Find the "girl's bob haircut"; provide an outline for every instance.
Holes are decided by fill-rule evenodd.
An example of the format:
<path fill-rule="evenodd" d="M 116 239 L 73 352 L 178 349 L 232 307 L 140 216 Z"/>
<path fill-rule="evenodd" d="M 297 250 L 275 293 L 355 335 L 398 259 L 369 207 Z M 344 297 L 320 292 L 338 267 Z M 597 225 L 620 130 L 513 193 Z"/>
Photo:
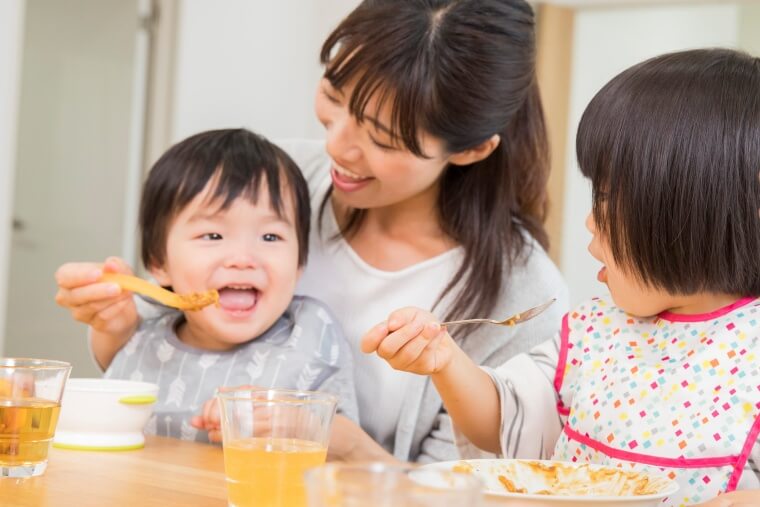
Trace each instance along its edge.
<path fill-rule="evenodd" d="M 593 189 L 593 215 L 599 231 L 609 243 L 615 262 L 647 286 L 682 295 L 704 292 L 760 296 L 760 59 L 729 49 L 699 49 L 663 55 L 638 64 L 615 77 L 592 99 L 579 124 L 577 150 L 581 172 L 591 180 Z"/>

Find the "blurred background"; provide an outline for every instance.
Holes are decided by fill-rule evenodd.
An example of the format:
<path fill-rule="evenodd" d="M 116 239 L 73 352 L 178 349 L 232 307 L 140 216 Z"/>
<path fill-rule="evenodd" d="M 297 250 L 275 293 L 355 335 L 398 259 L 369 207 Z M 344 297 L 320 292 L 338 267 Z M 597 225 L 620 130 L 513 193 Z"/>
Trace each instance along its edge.
<path fill-rule="evenodd" d="M 313 115 L 312 101 L 321 72 L 317 57 L 322 40 L 359 0 L 83 0 L 1 0 L 0 5 L 0 355 L 55 358 L 73 362 L 76 377 L 98 374 L 87 352 L 85 329 L 54 303 L 55 285 L 53 274 L 58 265 L 69 260 L 100 260 L 117 254 L 137 265 L 136 213 L 141 181 L 147 169 L 169 145 L 199 130 L 246 126 L 271 138 L 323 138 L 322 128 Z M 538 14 L 539 76 L 552 144 L 551 214 L 548 225 L 552 240 L 550 253 L 569 283 L 572 304 L 606 290 L 595 279 L 599 266 L 585 251 L 590 237 L 583 225 L 590 206 L 590 190 L 576 167 L 573 138 L 581 113 L 595 92 L 609 79 L 628 66 L 661 53 L 688 48 L 722 46 L 760 54 L 760 1 L 637 0 L 557 0 L 532 3 Z"/>

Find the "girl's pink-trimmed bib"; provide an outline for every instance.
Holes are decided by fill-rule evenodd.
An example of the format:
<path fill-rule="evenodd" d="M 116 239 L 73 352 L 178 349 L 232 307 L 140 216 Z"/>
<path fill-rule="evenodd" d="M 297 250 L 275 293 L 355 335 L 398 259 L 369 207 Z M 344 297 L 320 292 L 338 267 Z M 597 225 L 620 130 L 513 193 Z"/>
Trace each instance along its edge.
<path fill-rule="evenodd" d="M 707 500 L 722 492 L 735 490 L 760 431 L 760 299 L 746 298 L 716 312 L 700 315 L 678 315 L 666 312 L 654 318 L 643 319 L 630 316 L 605 299 L 594 299 L 567 315 L 562 324 L 560 355 L 555 380 L 555 388 L 559 394 L 558 409 L 565 420 L 564 430 L 555 448 L 554 459 L 636 467 L 654 466 L 678 482 L 681 487 L 675 498 L 666 499 L 667 505 L 687 505 Z M 755 477 L 747 478 L 755 488 Z"/>

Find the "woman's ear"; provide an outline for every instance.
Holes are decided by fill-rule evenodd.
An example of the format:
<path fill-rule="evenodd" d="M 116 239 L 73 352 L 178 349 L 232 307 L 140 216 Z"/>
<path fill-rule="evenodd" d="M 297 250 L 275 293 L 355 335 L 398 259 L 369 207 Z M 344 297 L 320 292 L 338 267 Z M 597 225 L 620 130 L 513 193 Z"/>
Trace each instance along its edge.
<path fill-rule="evenodd" d="M 454 165 L 458 165 L 463 166 L 478 162 L 488 157 L 498 146 L 501 141 L 499 134 L 495 134 L 488 139 L 475 147 L 457 153 L 451 154 L 448 158 L 448 162 Z"/>

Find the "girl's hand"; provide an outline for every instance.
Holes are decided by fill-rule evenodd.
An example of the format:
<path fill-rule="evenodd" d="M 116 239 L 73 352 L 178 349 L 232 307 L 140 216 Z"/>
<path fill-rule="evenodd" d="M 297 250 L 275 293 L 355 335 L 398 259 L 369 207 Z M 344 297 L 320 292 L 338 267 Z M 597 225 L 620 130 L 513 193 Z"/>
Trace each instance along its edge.
<path fill-rule="evenodd" d="M 104 272 L 132 274 L 132 270 L 121 258 L 110 257 L 103 264 L 93 263 L 68 263 L 61 266 L 55 273 L 55 278 L 59 288 L 55 298 L 58 304 L 68 309 L 74 319 L 90 326 L 95 330 L 109 336 L 125 341 L 136 329 L 139 319 L 134 301 L 130 292 L 123 292 L 117 284 L 98 282 Z"/>
<path fill-rule="evenodd" d="M 435 316 L 421 309 L 407 307 L 392 313 L 386 321 L 374 327 L 365 334 L 361 341 L 361 350 L 366 353 L 375 352 L 395 369 L 425 375 L 430 375 L 440 372 L 451 362 L 453 350 L 456 346 L 444 327 L 440 326 Z"/>
<path fill-rule="evenodd" d="M 694 507 L 760 507 L 760 490 L 744 490 L 742 491 L 736 491 L 720 495 L 717 497 L 707 502 L 696 505 Z"/>

